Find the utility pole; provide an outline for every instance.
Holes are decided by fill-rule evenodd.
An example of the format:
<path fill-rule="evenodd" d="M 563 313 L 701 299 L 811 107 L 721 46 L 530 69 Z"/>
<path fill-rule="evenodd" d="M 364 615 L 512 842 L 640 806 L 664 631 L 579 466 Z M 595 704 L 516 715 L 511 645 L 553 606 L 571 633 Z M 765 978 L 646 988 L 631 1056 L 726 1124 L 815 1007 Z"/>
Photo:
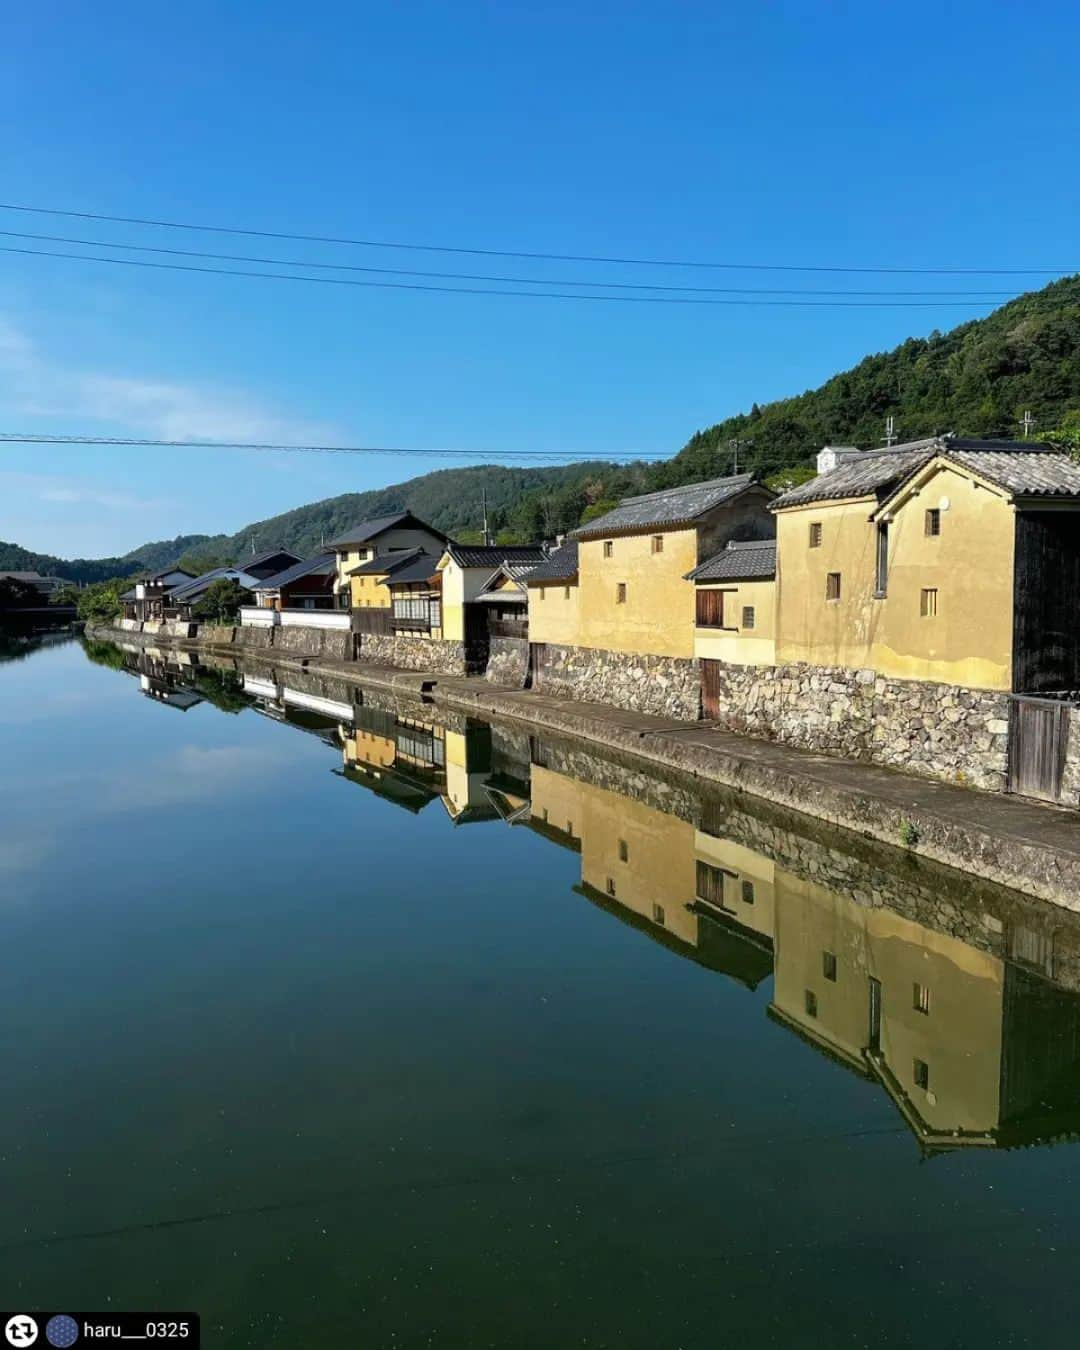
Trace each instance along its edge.
<path fill-rule="evenodd" d="M 885 442 L 887 447 L 890 447 L 896 443 L 897 437 L 895 430 L 895 421 L 894 416 L 890 415 L 886 418 L 885 431 Z"/>
<path fill-rule="evenodd" d="M 732 452 L 732 475 L 738 475 L 739 471 L 739 458 L 740 452 L 743 447 L 750 447 L 753 443 L 752 439 L 744 441 L 733 437 L 728 443 L 729 448 Z"/>
<path fill-rule="evenodd" d="M 1030 436 L 1035 424 L 1035 420 L 1030 410 L 1025 410 L 1022 421 L 1025 438 L 1031 437 Z"/>
<path fill-rule="evenodd" d="M 489 533 L 487 508 L 486 489 L 482 489 L 483 543 L 488 546 L 491 542 Z"/>

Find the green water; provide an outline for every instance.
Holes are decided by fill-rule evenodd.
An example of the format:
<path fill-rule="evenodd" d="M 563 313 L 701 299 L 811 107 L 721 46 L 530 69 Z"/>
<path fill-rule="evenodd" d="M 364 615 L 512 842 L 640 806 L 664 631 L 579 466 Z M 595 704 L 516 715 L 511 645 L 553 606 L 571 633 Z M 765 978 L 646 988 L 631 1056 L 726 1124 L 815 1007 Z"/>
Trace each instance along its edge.
<path fill-rule="evenodd" d="M 514 1347 L 1066 1346 L 1075 1343 L 1080 1222 L 1080 936 L 1071 917 L 757 807 L 601 759 L 591 751 L 268 670 L 240 676 L 71 643 L 0 663 L 0 1305 L 197 1310 L 209 1346 Z"/>

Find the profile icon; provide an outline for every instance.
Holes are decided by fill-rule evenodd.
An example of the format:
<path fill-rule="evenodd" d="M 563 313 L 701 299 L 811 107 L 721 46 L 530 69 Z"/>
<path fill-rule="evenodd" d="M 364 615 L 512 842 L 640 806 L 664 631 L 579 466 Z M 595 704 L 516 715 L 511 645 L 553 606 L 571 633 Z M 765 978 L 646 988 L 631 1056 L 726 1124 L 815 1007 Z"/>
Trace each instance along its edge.
<path fill-rule="evenodd" d="M 15 1347 L 25 1347 L 32 1346 L 38 1338 L 38 1327 L 35 1319 L 26 1314 L 16 1314 L 9 1318 L 5 1326 L 5 1337 L 8 1345 Z"/>
<path fill-rule="evenodd" d="M 66 1348 L 75 1344 L 79 1334 L 78 1325 L 74 1318 L 63 1314 L 59 1314 L 50 1318 L 45 1328 L 45 1336 L 50 1346 Z"/>

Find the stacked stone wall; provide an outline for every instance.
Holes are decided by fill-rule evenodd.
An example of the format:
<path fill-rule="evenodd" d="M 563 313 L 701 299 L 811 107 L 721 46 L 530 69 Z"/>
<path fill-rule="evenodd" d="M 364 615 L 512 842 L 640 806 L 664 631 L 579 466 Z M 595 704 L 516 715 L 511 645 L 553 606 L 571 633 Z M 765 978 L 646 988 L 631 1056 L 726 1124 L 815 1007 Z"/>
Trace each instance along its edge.
<path fill-rule="evenodd" d="M 463 675 L 467 672 L 464 642 L 441 640 L 412 635 L 398 634 L 393 635 L 363 634 L 360 647 L 359 660 L 408 670 L 451 675 Z"/>
<path fill-rule="evenodd" d="M 513 638 L 493 637 L 490 641 L 490 648 L 485 677 L 491 682 L 509 688 L 523 688 L 527 677 L 529 660 L 529 644 L 526 638 Z"/>
<path fill-rule="evenodd" d="M 1008 694 L 928 682 L 888 679 L 871 670 L 794 665 L 753 667 L 719 664 L 719 706 L 716 721 L 725 729 L 810 750 L 876 763 L 994 791 L 1005 790 L 1008 760 Z"/>
<path fill-rule="evenodd" d="M 574 700 L 609 704 L 644 713 L 689 721 L 696 721 L 700 714 L 700 674 L 697 660 L 615 652 L 598 649 L 543 644 L 533 687 L 541 693 Z"/>

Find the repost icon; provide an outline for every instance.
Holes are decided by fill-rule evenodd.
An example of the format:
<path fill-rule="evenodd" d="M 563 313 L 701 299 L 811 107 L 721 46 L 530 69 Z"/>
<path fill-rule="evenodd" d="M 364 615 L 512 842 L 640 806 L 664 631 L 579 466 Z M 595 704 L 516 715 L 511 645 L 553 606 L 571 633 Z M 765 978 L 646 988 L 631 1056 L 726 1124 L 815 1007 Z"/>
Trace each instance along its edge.
<path fill-rule="evenodd" d="M 36 1321 L 27 1314 L 17 1314 L 9 1318 L 5 1326 L 5 1336 L 8 1344 L 15 1347 L 26 1347 L 31 1346 L 36 1342 L 38 1335 L 38 1329 Z"/>

